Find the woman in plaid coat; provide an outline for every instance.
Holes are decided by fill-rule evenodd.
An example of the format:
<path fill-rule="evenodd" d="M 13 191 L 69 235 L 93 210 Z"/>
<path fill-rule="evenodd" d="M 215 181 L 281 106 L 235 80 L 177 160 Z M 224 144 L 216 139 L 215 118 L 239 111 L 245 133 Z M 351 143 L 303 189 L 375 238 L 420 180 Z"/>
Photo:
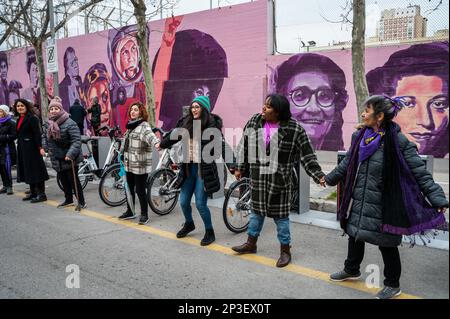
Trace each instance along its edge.
<path fill-rule="evenodd" d="M 139 222 L 142 225 L 148 223 L 148 209 L 146 189 L 146 182 L 152 167 L 152 147 L 160 142 L 147 122 L 148 118 L 148 114 L 144 105 L 141 102 L 137 101 L 131 104 L 128 113 L 128 122 L 126 126 L 127 130 L 124 136 L 123 151 L 124 164 L 126 173 L 127 181 L 134 201 L 135 192 L 139 199 L 141 210 L 141 214 Z M 119 219 L 132 219 L 136 217 L 127 201 L 127 211 L 120 216 Z"/>
<path fill-rule="evenodd" d="M 244 174 L 249 175 L 252 186 L 251 201 L 252 211 L 248 231 L 248 241 L 242 245 L 231 248 L 240 254 L 251 253 L 256 253 L 257 248 L 256 243 L 266 216 L 273 218 L 277 226 L 278 239 L 281 245 L 281 254 L 276 267 L 284 267 L 291 261 L 290 244 L 289 214 L 291 210 L 291 201 L 293 189 L 292 182 L 292 172 L 295 164 L 300 162 L 305 169 L 308 175 L 312 177 L 315 182 L 324 186 L 324 174 L 318 162 L 313 148 L 305 131 L 298 122 L 291 118 L 290 105 L 288 100 L 282 95 L 273 94 L 267 97 L 261 113 L 254 115 L 246 125 L 244 131 L 244 135 L 238 147 L 239 167 L 235 174 L 238 179 Z M 252 156 L 261 153 L 266 155 L 266 160 L 260 155 Z M 263 134 L 263 142 L 261 138 Z"/>

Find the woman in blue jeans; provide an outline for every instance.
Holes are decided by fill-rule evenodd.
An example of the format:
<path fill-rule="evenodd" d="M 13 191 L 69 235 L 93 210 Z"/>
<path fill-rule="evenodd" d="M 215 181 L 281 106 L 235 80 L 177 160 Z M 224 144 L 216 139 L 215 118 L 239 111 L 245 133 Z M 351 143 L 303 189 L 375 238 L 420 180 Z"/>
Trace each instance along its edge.
<path fill-rule="evenodd" d="M 188 134 L 189 137 L 182 146 L 188 156 L 181 168 L 181 174 L 184 179 L 181 187 L 180 204 L 185 218 L 185 222 L 182 228 L 177 234 L 177 238 L 182 238 L 186 236 L 195 229 L 192 213 L 191 200 L 195 193 L 195 199 L 196 207 L 203 221 L 205 228 L 205 233 L 204 238 L 200 241 L 202 246 L 208 245 L 215 241 L 215 236 L 212 224 L 210 211 L 207 205 L 208 196 L 211 196 L 220 189 L 220 182 L 215 162 L 210 160 L 216 155 L 212 154 L 209 160 L 203 157 L 203 148 L 211 142 L 219 142 L 218 147 L 222 146 L 222 137 L 220 131 L 222 127 L 222 121 L 220 117 L 210 113 L 210 101 L 208 97 L 204 96 L 199 96 L 192 101 L 189 114 L 178 121 L 176 127 L 178 132 Z M 197 138 L 195 132 L 195 127 L 199 127 L 202 133 L 207 129 L 218 129 L 214 132 L 220 133 L 220 140 L 211 140 L 208 133 L 208 139 Z M 157 148 L 168 148 L 182 139 L 180 135 L 173 139 L 171 139 L 170 135 L 163 139 L 160 145 L 156 145 Z"/>
<path fill-rule="evenodd" d="M 235 174 L 236 178 L 240 179 L 242 174 L 250 175 L 251 182 L 251 203 L 252 211 L 249 224 L 247 242 L 239 246 L 235 246 L 231 249 L 240 254 L 256 253 L 257 249 L 256 243 L 262 229 L 265 217 L 273 218 L 277 228 L 277 234 L 280 245 L 280 257 L 276 263 L 276 267 L 285 267 L 291 262 L 289 213 L 292 209 L 291 205 L 294 188 L 292 184 L 292 174 L 294 165 L 300 161 L 306 172 L 316 182 L 324 186 L 323 173 L 309 139 L 304 129 L 291 115 L 289 102 L 286 97 L 276 94 L 272 94 L 267 97 L 260 113 L 253 116 L 245 126 L 243 137 L 238 145 L 239 167 Z M 266 160 L 259 158 L 251 158 L 256 154 L 261 154 L 263 151 L 266 156 L 270 156 L 270 166 L 266 165 Z M 259 145 L 258 138 L 259 133 L 263 134 L 264 145 Z M 263 150 L 255 150 L 255 147 L 263 147 Z"/>

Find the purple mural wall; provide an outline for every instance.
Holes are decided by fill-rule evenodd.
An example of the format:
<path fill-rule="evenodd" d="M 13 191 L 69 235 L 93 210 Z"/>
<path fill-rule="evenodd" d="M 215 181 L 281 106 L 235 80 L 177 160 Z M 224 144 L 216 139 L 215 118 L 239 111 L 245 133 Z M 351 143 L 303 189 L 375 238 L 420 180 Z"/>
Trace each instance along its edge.
<path fill-rule="evenodd" d="M 448 76 L 449 46 L 447 41 L 422 44 L 378 47 L 366 49 L 366 66 L 368 86 L 371 95 L 378 94 L 389 96 L 405 96 L 407 100 L 406 107 L 401 110 L 395 120 L 401 127 L 404 134 L 416 144 L 420 153 L 442 158 L 448 156 L 449 115 L 448 106 Z M 341 50 L 323 52 L 307 53 L 285 56 L 270 56 L 268 65 L 269 91 L 286 95 L 289 99 L 293 116 L 305 127 L 316 149 L 334 151 L 348 149 L 351 141 L 351 135 L 360 118 L 357 112 L 352 76 L 351 54 L 350 50 Z"/>
<path fill-rule="evenodd" d="M 348 148 L 351 136 L 358 119 L 351 73 L 351 50 L 322 51 L 292 55 L 269 55 L 267 51 L 268 35 L 268 10 L 266 1 L 260 1 L 170 18 L 149 23 L 149 51 L 154 81 L 157 123 L 166 130 L 172 128 L 182 115 L 182 109 L 197 95 L 207 95 L 211 98 L 213 112 L 221 115 L 227 128 L 242 128 L 250 117 L 261 110 L 265 94 L 272 92 L 285 93 L 291 104 L 292 114 L 305 127 L 316 149 L 334 151 Z M 415 141 L 421 154 L 431 154 L 437 157 L 448 157 L 448 42 L 416 45 L 387 46 L 367 49 L 366 56 L 367 78 L 371 94 L 399 95 L 408 96 L 408 107 L 400 111 L 397 121 L 410 140 Z M 146 101 L 140 54 L 135 37 L 136 26 L 128 26 L 118 30 L 112 30 L 58 40 L 59 76 L 59 90 L 66 110 L 78 98 L 87 109 L 92 103 L 93 97 L 97 96 L 102 109 L 102 123 L 106 125 L 118 125 L 124 130 L 129 106 L 135 99 Z M 0 102 L 11 104 L 18 95 L 39 102 L 39 91 L 36 84 L 37 72 L 34 53 L 29 48 L 0 53 Z M 86 125 L 89 134 L 89 118 Z M 52 86 L 48 76 L 48 87 Z"/>

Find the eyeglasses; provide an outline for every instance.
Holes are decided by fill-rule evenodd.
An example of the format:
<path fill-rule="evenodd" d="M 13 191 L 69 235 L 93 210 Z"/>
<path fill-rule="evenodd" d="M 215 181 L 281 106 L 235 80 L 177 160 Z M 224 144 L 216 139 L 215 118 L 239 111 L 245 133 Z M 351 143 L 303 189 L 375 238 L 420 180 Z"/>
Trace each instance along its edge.
<path fill-rule="evenodd" d="M 443 94 L 435 96 L 428 100 L 427 104 L 427 108 L 432 108 L 438 110 L 443 110 L 448 109 L 448 95 Z M 416 107 L 417 105 L 417 98 L 414 96 L 404 96 L 402 97 L 402 101 L 403 103 L 405 108 L 412 109 Z"/>
<path fill-rule="evenodd" d="M 332 106 L 339 92 L 337 92 L 328 87 L 324 86 L 320 87 L 315 90 L 313 90 L 306 86 L 302 86 L 293 90 L 288 94 L 294 104 L 299 107 L 305 107 L 310 101 L 313 93 L 317 102 L 321 107 L 327 108 Z"/>

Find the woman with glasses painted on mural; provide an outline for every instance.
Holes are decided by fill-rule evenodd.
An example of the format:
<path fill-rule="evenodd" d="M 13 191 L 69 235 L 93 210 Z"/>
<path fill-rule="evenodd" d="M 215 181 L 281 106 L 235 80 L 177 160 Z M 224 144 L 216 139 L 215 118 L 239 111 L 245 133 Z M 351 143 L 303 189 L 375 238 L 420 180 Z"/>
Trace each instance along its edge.
<path fill-rule="evenodd" d="M 344 149 L 342 128 L 343 122 L 342 112 L 348 101 L 348 95 L 346 89 L 346 79 L 343 70 L 329 58 L 318 54 L 307 53 L 294 55 L 275 69 L 272 76 L 271 85 L 272 92 L 286 96 L 290 103 L 292 116 L 298 121 L 306 131 L 315 149 L 335 151 Z"/>
<path fill-rule="evenodd" d="M 85 76 L 83 84 L 88 113 L 92 106 L 98 104 L 101 110 L 99 124 L 97 117 L 95 120 L 91 115 L 89 121 L 90 133 L 92 135 L 96 134 L 94 127 L 100 128 L 104 126 L 113 127 L 115 122 L 112 110 L 110 94 L 110 78 L 105 65 L 102 63 L 97 63 L 88 70 Z M 107 130 L 103 130 L 104 134 L 107 134 Z"/>
<path fill-rule="evenodd" d="M 391 97 L 400 96 L 406 96 L 405 106 L 398 114 L 397 121 L 406 137 L 417 145 L 420 154 L 427 155 L 432 155 L 440 158 L 448 156 L 449 150 L 448 146 L 449 138 L 448 82 L 449 76 L 448 70 L 449 64 L 449 49 L 448 42 L 440 42 L 414 45 L 406 49 L 395 52 L 383 66 L 368 72 L 367 77 L 368 88 L 371 94 L 384 94 Z"/>

